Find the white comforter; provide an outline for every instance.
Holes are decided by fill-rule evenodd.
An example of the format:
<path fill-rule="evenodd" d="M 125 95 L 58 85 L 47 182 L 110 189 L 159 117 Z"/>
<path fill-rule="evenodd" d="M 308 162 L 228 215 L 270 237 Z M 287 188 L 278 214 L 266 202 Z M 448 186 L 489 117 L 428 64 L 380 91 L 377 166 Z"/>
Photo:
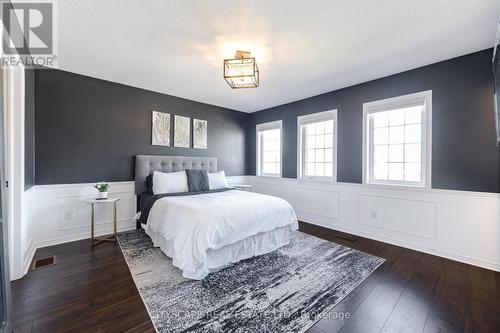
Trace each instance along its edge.
<path fill-rule="evenodd" d="M 173 260 L 173 265 L 186 272 L 198 272 L 203 269 L 208 249 L 218 249 L 263 232 L 267 232 L 282 227 L 289 226 L 290 230 L 296 230 L 298 226 L 296 215 L 290 204 L 284 200 L 276 197 L 236 190 L 198 195 L 165 197 L 156 201 L 151 209 L 145 229 L 149 235 L 154 235 L 153 241 L 159 237 L 168 244 L 168 254 Z"/>

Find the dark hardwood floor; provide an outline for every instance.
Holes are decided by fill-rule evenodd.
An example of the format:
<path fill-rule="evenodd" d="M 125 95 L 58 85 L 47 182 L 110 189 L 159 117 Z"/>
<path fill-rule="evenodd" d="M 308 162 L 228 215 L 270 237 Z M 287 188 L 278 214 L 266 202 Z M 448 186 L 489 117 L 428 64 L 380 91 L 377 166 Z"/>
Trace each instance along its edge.
<path fill-rule="evenodd" d="M 329 314 L 310 329 L 310 333 L 349 332 L 500 332 L 500 273 L 376 241 L 331 230 L 300 222 L 300 230 L 307 233 L 385 258 L 386 262 L 334 308 Z M 31 271 L 23 278 L 12 283 L 14 332 L 155 332 L 118 246 L 111 243 L 104 243 L 91 249 L 87 240 L 39 249 L 34 258 L 42 258 L 52 255 L 56 255 L 56 264 Z"/>

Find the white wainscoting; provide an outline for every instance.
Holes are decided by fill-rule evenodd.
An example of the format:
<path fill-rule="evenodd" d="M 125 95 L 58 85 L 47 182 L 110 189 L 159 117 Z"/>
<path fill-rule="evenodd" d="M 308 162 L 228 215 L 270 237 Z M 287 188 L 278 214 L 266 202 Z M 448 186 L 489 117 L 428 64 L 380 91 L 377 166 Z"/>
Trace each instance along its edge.
<path fill-rule="evenodd" d="M 316 182 L 270 177 L 238 176 L 228 178 L 229 185 L 252 184 L 254 192 L 278 196 L 290 202 L 296 211 L 298 218 L 303 221 L 425 252 L 478 266 L 500 271 L 500 194 L 495 194 L 459 191 L 399 189 L 355 184 Z M 29 222 L 32 238 L 26 240 L 26 246 L 24 266 L 27 271 L 36 248 L 89 238 L 90 234 L 90 206 L 84 201 L 97 193 L 92 184 L 66 184 L 61 185 L 41 185 L 30 189 L 26 204 L 30 211 L 26 215 Z M 110 197 L 121 197 L 118 206 L 118 231 L 135 229 L 136 199 L 133 182 L 114 182 L 110 188 Z M 97 210 L 97 235 L 112 233 L 111 206 L 103 206 Z"/>
<path fill-rule="evenodd" d="M 93 183 L 82 184 L 36 185 L 24 193 L 24 201 L 26 225 L 29 230 L 23 234 L 28 235 L 24 241 L 24 275 L 28 271 L 36 249 L 43 247 L 89 238 L 90 234 L 91 208 L 85 200 L 96 197 L 96 191 Z M 132 230 L 136 228 L 134 217 L 136 213 L 136 198 L 133 181 L 115 182 L 110 183 L 109 197 L 114 198 L 119 196 L 120 200 L 117 204 L 117 225 L 118 231 Z M 112 233 L 112 207 L 109 203 L 96 206 L 96 236 Z M 245 182 L 246 177 L 228 177 L 228 183 L 232 185 Z"/>
<path fill-rule="evenodd" d="M 24 248 L 23 251 L 23 269 L 19 276 L 11 276 L 15 279 L 21 277 L 28 272 L 31 262 L 36 250 L 35 235 L 36 234 L 35 227 L 35 221 L 34 217 L 35 211 L 35 201 L 36 189 L 33 187 L 24 192 L 23 199 L 23 211 L 21 238 L 22 243 Z"/>
<path fill-rule="evenodd" d="M 35 205 L 34 214 L 36 235 L 35 242 L 37 248 L 83 239 L 90 237 L 91 206 L 85 201 L 91 198 L 95 198 L 97 193 L 92 184 L 65 184 L 61 185 L 41 185 L 35 186 Z M 136 199 L 133 182 L 115 182 L 110 184 L 109 198 L 121 198 L 117 205 L 117 228 L 119 232 L 136 228 L 134 218 L 136 207 Z M 96 208 L 96 227 L 95 231 L 97 236 L 112 233 L 113 228 L 111 204 L 98 204 Z"/>
<path fill-rule="evenodd" d="M 319 182 L 269 177 L 247 176 L 242 181 L 253 185 L 255 192 L 279 196 L 289 201 L 296 211 L 298 218 L 306 222 L 429 253 L 478 266 L 500 271 L 500 194 L 459 191 L 414 189 L 340 183 Z"/>

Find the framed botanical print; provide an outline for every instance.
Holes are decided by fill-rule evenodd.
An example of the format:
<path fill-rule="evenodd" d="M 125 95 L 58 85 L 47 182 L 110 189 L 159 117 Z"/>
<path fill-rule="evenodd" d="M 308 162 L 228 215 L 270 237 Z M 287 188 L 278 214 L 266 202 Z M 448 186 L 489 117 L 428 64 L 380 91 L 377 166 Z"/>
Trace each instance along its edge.
<path fill-rule="evenodd" d="M 193 122 L 193 148 L 202 149 L 207 149 L 207 122 L 206 120 L 194 119 Z"/>
<path fill-rule="evenodd" d="M 190 138 L 191 134 L 190 127 L 190 118 L 182 116 L 176 115 L 174 117 L 174 146 L 179 147 L 190 148 Z"/>
<path fill-rule="evenodd" d="M 167 113 L 160 112 L 152 110 L 152 145 L 170 146 L 171 120 L 171 114 Z"/>

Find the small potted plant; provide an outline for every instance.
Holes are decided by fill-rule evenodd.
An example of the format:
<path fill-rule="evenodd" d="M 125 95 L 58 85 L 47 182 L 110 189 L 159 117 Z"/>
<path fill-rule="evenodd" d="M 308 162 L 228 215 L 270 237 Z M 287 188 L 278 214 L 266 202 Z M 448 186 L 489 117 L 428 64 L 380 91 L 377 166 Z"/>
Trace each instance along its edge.
<path fill-rule="evenodd" d="M 109 184 L 105 182 L 99 182 L 94 186 L 99 192 L 99 199 L 107 199 L 108 195 Z"/>

